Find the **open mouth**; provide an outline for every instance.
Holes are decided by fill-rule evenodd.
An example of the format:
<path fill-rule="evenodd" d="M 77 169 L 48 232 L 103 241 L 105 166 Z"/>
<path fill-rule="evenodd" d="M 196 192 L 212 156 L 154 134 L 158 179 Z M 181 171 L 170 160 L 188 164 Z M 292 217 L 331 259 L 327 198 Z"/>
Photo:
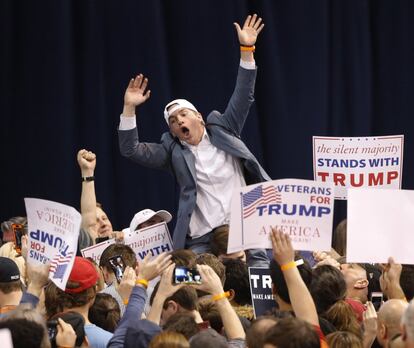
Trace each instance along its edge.
<path fill-rule="evenodd" d="M 187 127 L 183 126 L 182 128 L 181 126 L 181 131 L 184 136 L 187 137 L 189 134 L 189 129 Z"/>

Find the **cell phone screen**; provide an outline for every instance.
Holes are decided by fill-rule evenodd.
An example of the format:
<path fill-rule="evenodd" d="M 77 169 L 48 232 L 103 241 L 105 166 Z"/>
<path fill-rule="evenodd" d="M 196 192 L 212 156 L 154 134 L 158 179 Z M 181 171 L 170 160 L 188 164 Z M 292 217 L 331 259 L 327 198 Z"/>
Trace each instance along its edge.
<path fill-rule="evenodd" d="M 14 237 L 14 243 L 15 249 L 18 254 L 21 254 L 22 241 L 23 231 L 24 228 L 22 224 L 12 224 L 12 228 Z"/>
<path fill-rule="evenodd" d="M 174 276 L 173 283 L 175 284 L 179 284 L 183 283 L 188 284 L 201 284 L 201 277 L 197 269 L 192 269 L 184 267 L 176 267 L 174 271 Z"/>
<path fill-rule="evenodd" d="M 381 292 L 372 292 L 371 297 L 371 301 L 373 304 L 376 311 L 378 311 L 382 304 L 383 300 L 383 293 Z"/>
<path fill-rule="evenodd" d="M 52 341 L 56 339 L 57 331 L 57 320 L 51 320 L 47 322 L 48 336 L 50 341 Z"/>
<path fill-rule="evenodd" d="M 122 279 L 125 268 L 126 267 L 124 262 L 122 258 L 122 256 L 118 255 L 113 257 L 112 257 L 108 260 L 111 267 L 114 273 L 118 283 L 120 283 Z"/>

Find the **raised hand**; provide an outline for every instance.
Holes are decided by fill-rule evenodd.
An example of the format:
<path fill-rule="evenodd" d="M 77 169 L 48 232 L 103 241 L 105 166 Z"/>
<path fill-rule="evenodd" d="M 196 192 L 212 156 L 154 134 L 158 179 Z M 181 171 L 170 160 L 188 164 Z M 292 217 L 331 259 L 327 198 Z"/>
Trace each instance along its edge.
<path fill-rule="evenodd" d="M 96 155 L 92 152 L 84 149 L 80 149 L 82 150 L 79 150 L 77 156 L 77 160 L 81 170 L 82 176 L 93 176 L 96 165 Z"/>
<path fill-rule="evenodd" d="M 237 32 L 240 45 L 247 46 L 252 46 L 256 43 L 257 37 L 265 25 L 262 22 L 262 18 L 258 18 L 256 14 L 252 15 L 254 16 L 249 15 L 246 19 L 244 23 L 243 28 L 240 27 L 238 23 L 234 23 Z"/>
<path fill-rule="evenodd" d="M 171 255 L 166 253 L 162 253 L 153 259 L 151 259 L 152 254 L 148 253 L 141 263 L 139 264 L 138 271 L 138 279 L 144 279 L 149 281 L 155 278 L 164 272 L 172 263 L 171 259 Z"/>
<path fill-rule="evenodd" d="M 124 99 L 124 106 L 131 106 L 135 107 L 145 102 L 150 96 L 150 90 L 146 90 L 148 83 L 148 79 L 141 74 L 138 74 L 135 79 L 131 79 L 125 92 Z"/>
<path fill-rule="evenodd" d="M 271 238 L 272 245 L 273 251 L 273 256 L 276 262 L 281 266 L 295 260 L 294 259 L 294 252 L 289 235 L 285 234 L 280 230 L 278 230 L 274 227 L 272 227 Z"/>

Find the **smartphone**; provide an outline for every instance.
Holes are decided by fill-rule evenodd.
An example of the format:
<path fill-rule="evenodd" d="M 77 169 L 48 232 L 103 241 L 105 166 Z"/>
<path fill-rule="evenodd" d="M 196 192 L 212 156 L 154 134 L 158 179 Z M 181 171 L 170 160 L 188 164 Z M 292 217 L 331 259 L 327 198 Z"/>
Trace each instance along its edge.
<path fill-rule="evenodd" d="M 201 276 L 198 271 L 197 269 L 192 269 L 185 267 L 181 266 L 177 266 L 174 271 L 173 278 L 173 284 L 179 284 L 183 283 L 188 284 L 201 284 Z"/>
<path fill-rule="evenodd" d="M 112 257 L 108 260 L 111 267 L 114 273 L 118 283 L 120 283 L 122 279 L 123 275 L 124 272 L 126 267 L 121 255 L 117 255 Z"/>
<path fill-rule="evenodd" d="M 371 295 L 371 301 L 373 304 L 376 310 L 377 312 L 381 306 L 383 302 L 383 293 L 381 292 L 372 292 Z"/>
<path fill-rule="evenodd" d="M 49 340 L 52 342 L 53 341 L 56 339 L 57 331 L 57 327 L 58 321 L 56 320 L 50 320 L 48 321 L 47 322 L 47 327 Z"/>
<path fill-rule="evenodd" d="M 22 242 L 22 238 L 24 230 L 24 226 L 21 224 L 14 223 L 11 225 L 12 227 L 14 239 L 14 247 L 16 251 L 20 256 L 21 254 Z"/>

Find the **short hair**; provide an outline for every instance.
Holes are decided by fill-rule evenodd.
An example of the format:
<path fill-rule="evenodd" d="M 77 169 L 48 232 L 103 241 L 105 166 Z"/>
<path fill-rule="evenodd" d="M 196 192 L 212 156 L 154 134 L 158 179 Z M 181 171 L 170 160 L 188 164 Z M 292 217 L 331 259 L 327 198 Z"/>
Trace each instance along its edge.
<path fill-rule="evenodd" d="M 96 294 L 96 288 L 97 287 L 93 286 L 81 292 L 77 293 L 67 293 L 62 290 L 56 286 L 53 282 L 49 282 L 45 289 L 45 303 L 46 313 L 49 318 L 59 312 L 61 312 L 65 309 L 69 309 L 84 306 L 95 298 Z M 76 288 L 80 286 L 77 282 L 68 281 L 66 287 L 69 288 Z"/>
<path fill-rule="evenodd" d="M 275 316 L 262 316 L 253 321 L 251 326 L 246 333 L 246 343 L 247 347 L 252 348 L 263 348 L 265 335 L 270 328 L 277 324 L 278 320 Z"/>
<path fill-rule="evenodd" d="M 221 281 L 222 285 L 224 285 L 226 276 L 225 266 L 223 264 L 215 255 L 208 253 L 203 253 L 196 256 L 196 263 L 199 265 L 206 265 L 210 266 L 219 277 Z"/>
<path fill-rule="evenodd" d="M 335 326 L 338 331 L 346 331 L 351 332 L 358 336 L 362 335 L 361 334 L 361 329 L 356 316 L 350 304 L 342 300 L 336 302 L 325 312 L 324 317 L 326 319 Z"/>
<path fill-rule="evenodd" d="M 233 301 L 239 305 L 251 305 L 252 303 L 251 295 L 250 290 L 250 285 L 248 269 L 246 263 L 238 259 L 228 259 L 223 261 L 225 268 L 225 277 L 224 290 L 226 291 L 232 289 L 236 292 Z"/>
<path fill-rule="evenodd" d="M 331 333 L 326 336 L 326 340 L 330 348 L 348 348 L 350 347 L 355 348 L 362 348 L 363 346 L 361 337 L 357 335 L 354 333 L 347 331 L 338 331 Z"/>
<path fill-rule="evenodd" d="M 285 279 L 282 271 L 279 264 L 273 258 L 270 263 L 270 273 L 273 285 L 278 296 L 287 304 L 291 304 L 289 293 Z M 304 264 L 297 267 L 298 270 L 306 286 L 309 288 L 312 281 L 312 270 L 310 267 L 308 262 L 304 259 Z M 295 259 L 299 258 L 298 254 Z"/>
<path fill-rule="evenodd" d="M 38 323 L 25 319 L 10 319 L 6 318 L 0 322 L 0 329 L 6 328 L 10 330 L 12 338 L 14 348 L 29 348 L 50 347 L 50 343 L 48 346 L 44 341 L 44 334 L 45 330 L 43 326 Z"/>
<path fill-rule="evenodd" d="M 166 309 L 169 301 L 173 301 L 179 304 L 183 308 L 190 311 L 197 310 L 197 301 L 198 299 L 196 291 L 192 286 L 184 286 L 179 289 L 171 296 L 167 298 L 164 302 L 163 308 Z M 150 305 L 152 306 L 154 299 L 157 294 L 159 286 L 159 281 L 154 288 L 150 298 Z"/>
<path fill-rule="evenodd" d="M 117 255 L 121 255 L 125 265 L 134 268 L 136 267 L 137 261 L 135 252 L 129 246 L 122 244 L 112 244 L 107 247 L 103 252 L 100 258 L 99 262 L 99 266 L 108 270 L 108 271 L 113 273 L 112 267 L 109 262 L 109 259 Z"/>
<path fill-rule="evenodd" d="M 210 241 L 210 246 L 212 254 L 213 254 L 218 257 L 221 255 L 227 254 L 228 241 L 229 233 L 229 227 L 228 225 L 224 225 L 215 229 Z"/>
<path fill-rule="evenodd" d="M 15 281 L 9 282 L 0 282 L 0 291 L 4 294 L 9 294 L 13 292 L 22 291 L 23 289 L 20 279 Z"/>
<path fill-rule="evenodd" d="M 88 315 L 89 319 L 92 323 L 105 330 L 113 333 L 115 330 L 121 317 L 119 304 L 114 297 L 109 294 L 103 293 L 97 293 L 93 304 L 89 310 L 89 314 Z"/>
<path fill-rule="evenodd" d="M 402 323 L 405 327 L 406 334 L 409 341 L 410 342 L 414 342 L 414 300 L 411 300 L 408 306 L 403 315 L 402 319 Z"/>
<path fill-rule="evenodd" d="M 318 313 L 323 313 L 329 309 L 335 302 L 345 299 L 347 289 L 343 274 L 335 267 L 328 265 L 322 265 L 313 270 L 312 280 L 310 288 L 310 291 L 316 306 Z"/>
<path fill-rule="evenodd" d="M 193 314 L 189 313 L 177 312 L 170 317 L 162 328 L 166 331 L 172 331 L 180 333 L 185 336 L 188 340 L 194 335 L 198 333 L 200 330 L 196 322 Z"/>
<path fill-rule="evenodd" d="M 342 256 L 346 256 L 347 233 L 347 219 L 343 219 L 337 226 L 333 234 L 332 246 L 338 254 Z"/>
<path fill-rule="evenodd" d="M 222 319 L 215 302 L 213 302 L 209 299 L 208 301 L 202 300 L 198 302 L 198 310 L 203 320 L 209 322 L 211 327 L 219 333 L 221 333 L 221 332 L 223 328 L 223 324 Z"/>
<path fill-rule="evenodd" d="M 190 249 L 176 249 L 178 250 L 174 250 L 170 253 L 171 257 L 171 261 L 177 266 L 181 266 L 190 268 L 194 268 L 196 264 L 196 260 L 197 254 L 196 254 Z"/>
<path fill-rule="evenodd" d="M 409 301 L 414 298 L 414 265 L 403 265 L 401 274 L 400 279 L 400 284 L 403 291 L 407 300 L 408 301 Z"/>
<path fill-rule="evenodd" d="M 185 336 L 180 333 L 172 331 L 164 331 L 153 337 L 149 345 L 149 348 L 190 348 L 190 345 L 188 341 Z"/>
<path fill-rule="evenodd" d="M 278 347 L 289 348 L 320 348 L 320 339 L 314 327 L 305 321 L 297 318 L 284 318 L 271 328 L 268 331 L 265 335 L 264 344 L 270 344 Z"/>

